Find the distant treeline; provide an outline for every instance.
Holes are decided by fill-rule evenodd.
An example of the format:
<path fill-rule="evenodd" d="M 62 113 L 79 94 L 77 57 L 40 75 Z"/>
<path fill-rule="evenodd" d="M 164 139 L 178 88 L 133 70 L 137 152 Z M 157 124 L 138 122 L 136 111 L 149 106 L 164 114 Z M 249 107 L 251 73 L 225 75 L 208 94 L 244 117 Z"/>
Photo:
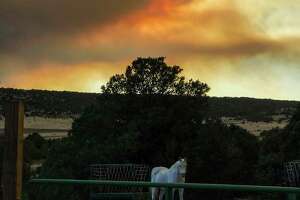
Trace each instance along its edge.
<path fill-rule="evenodd" d="M 3 114 L 2 106 L 4 102 L 16 99 L 21 99 L 25 101 L 26 105 L 26 116 L 67 117 L 73 117 L 82 113 L 85 107 L 94 103 L 95 103 L 96 99 L 99 94 L 93 93 L 86 93 L 62 91 L 32 90 L 28 90 L 5 88 L 0 88 L 0 113 Z M 259 99 L 243 97 L 239 98 L 235 97 L 209 97 L 209 114 L 213 117 L 232 117 L 240 119 L 246 119 L 250 121 L 272 121 L 271 115 L 283 114 L 288 117 L 291 116 L 299 102 L 295 101 L 276 100 L 266 99 Z"/>
<path fill-rule="evenodd" d="M 239 119 L 245 119 L 249 121 L 273 121 L 271 115 L 284 115 L 288 118 L 293 115 L 300 101 L 275 100 L 269 99 L 259 99 L 243 97 L 211 97 L 209 100 L 209 106 L 210 104 L 209 111 L 210 115 L 217 117 L 231 117 Z"/>
<path fill-rule="evenodd" d="M 58 117 L 72 117 L 80 114 L 88 104 L 89 105 L 96 101 L 95 100 L 97 94 L 91 93 L 81 93 L 77 92 L 57 91 L 35 90 L 28 90 L 5 88 L 0 88 L 0 112 L 3 116 L 3 110 L 2 105 L 6 102 L 19 99 L 25 101 L 25 108 L 27 116 L 35 116 Z"/>

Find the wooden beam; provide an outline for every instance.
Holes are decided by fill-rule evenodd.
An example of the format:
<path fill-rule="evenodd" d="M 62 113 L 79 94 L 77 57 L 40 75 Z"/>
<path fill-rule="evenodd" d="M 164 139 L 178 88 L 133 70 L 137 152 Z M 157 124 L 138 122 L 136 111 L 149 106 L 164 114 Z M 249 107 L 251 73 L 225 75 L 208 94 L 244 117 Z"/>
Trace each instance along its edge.
<path fill-rule="evenodd" d="M 21 102 L 13 102 L 5 105 L 5 131 L 6 145 L 4 146 L 3 165 L 2 181 L 3 185 L 3 200 L 21 200 L 22 186 L 22 179 L 23 157 L 24 123 L 24 104 Z"/>

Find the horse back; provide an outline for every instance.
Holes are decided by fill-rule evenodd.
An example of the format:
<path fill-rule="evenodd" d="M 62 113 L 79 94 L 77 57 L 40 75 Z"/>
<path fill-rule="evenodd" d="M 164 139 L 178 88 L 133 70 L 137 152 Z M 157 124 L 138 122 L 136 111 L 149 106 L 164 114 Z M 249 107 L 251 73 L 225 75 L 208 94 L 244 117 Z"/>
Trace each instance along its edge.
<path fill-rule="evenodd" d="M 153 176 L 157 174 L 158 173 L 163 170 L 167 170 L 169 168 L 163 167 L 154 167 L 151 172 L 151 176 Z"/>

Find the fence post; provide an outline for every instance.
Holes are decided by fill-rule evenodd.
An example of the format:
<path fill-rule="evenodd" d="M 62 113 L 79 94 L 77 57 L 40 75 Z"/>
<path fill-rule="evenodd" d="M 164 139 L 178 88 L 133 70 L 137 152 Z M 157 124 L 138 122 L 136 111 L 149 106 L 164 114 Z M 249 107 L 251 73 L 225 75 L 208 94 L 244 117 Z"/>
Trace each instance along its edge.
<path fill-rule="evenodd" d="M 21 200 L 22 186 L 22 179 L 23 157 L 23 150 L 24 116 L 24 104 L 21 102 L 14 102 L 8 103 L 5 107 L 5 140 L 6 140 L 4 148 L 3 163 L 2 184 L 3 182 L 3 200 Z"/>

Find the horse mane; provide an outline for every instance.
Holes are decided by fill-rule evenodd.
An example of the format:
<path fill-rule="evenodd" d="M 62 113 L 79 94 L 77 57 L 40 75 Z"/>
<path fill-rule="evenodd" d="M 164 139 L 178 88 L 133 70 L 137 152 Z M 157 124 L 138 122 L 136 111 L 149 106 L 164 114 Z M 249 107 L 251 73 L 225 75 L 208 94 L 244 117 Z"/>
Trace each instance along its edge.
<path fill-rule="evenodd" d="M 177 161 L 168 169 L 172 169 L 178 166 L 180 162 L 178 161 Z"/>

